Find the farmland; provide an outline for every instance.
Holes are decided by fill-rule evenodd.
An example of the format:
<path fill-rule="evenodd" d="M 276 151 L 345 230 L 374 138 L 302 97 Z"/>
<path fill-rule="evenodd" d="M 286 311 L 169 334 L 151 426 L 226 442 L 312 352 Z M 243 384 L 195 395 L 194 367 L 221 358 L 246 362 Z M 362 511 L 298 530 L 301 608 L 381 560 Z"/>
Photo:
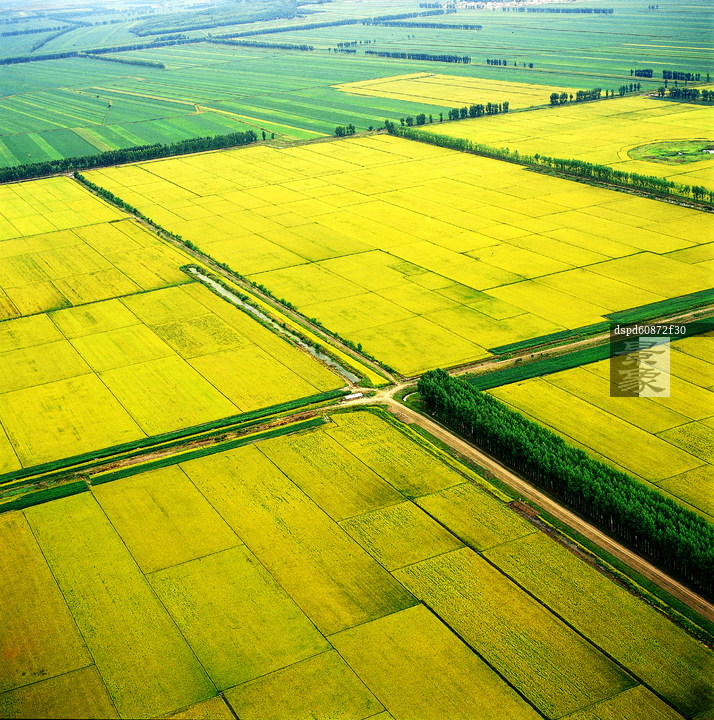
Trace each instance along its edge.
<path fill-rule="evenodd" d="M 90 492 L 0 516 L 0 563 L 9 582 L 0 589 L 5 615 L 25 644 L 13 647 L 11 672 L 3 673 L 0 707 L 7 718 L 42 712 L 99 717 L 151 717 L 183 711 L 221 717 L 229 710 L 217 694 L 220 690 L 240 718 L 324 717 L 429 717 L 472 718 L 475 709 L 486 718 L 589 717 L 592 707 L 639 707 L 637 718 L 690 718 L 710 710 L 712 651 L 548 537 L 465 475 L 457 461 L 443 462 L 433 446 L 377 414 L 365 411 L 337 414 L 319 428 L 176 464 L 94 486 Z M 18 564 L 32 568 L 33 590 L 28 596 L 29 574 L 14 572 Z M 416 466 L 423 481 L 404 483 Z M 53 628 L 35 621 L 40 614 L 52 618 Z M 444 702 L 434 706 L 434 693 L 443 693 Z M 485 617 L 476 606 L 493 609 Z"/>
<path fill-rule="evenodd" d="M 65 177 L 2 187 L 2 241 L 0 245 L 0 304 L 5 322 L 0 323 L 0 353 L 5 371 L 0 382 L 0 472 L 7 472 L 235 415 L 341 387 L 344 381 L 179 270 L 188 258 Z"/>
<path fill-rule="evenodd" d="M 629 398 L 610 398 L 610 377 L 609 360 L 493 389 L 489 392 L 531 418 L 549 427 L 595 457 L 628 473 L 674 498 L 687 507 L 713 519 L 712 486 L 714 479 L 712 464 L 712 415 L 714 411 L 714 364 L 713 339 L 710 334 L 680 339 L 671 345 L 671 396 L 667 398 L 639 398 L 634 405 Z"/>
<path fill-rule="evenodd" d="M 89 178 L 239 273 L 295 305 L 307 318 L 314 318 L 406 376 L 434 367 L 458 365 L 488 356 L 490 350 L 522 340 L 594 324 L 615 312 L 710 288 L 708 241 L 712 218 L 699 212 L 527 172 L 518 166 L 380 135 L 283 149 L 260 147 L 90 171 Z"/>
<path fill-rule="evenodd" d="M 673 102 L 639 96 L 589 103 L 573 104 L 558 108 L 545 108 L 526 113 L 502 115 L 428 126 L 424 131 L 465 138 L 494 147 L 508 147 L 523 154 L 579 159 L 591 163 L 609 165 L 618 170 L 662 177 L 678 183 L 714 188 L 714 156 L 700 152 L 699 160 L 688 158 L 687 164 L 662 164 L 639 158 L 636 149 L 654 145 L 663 138 L 682 141 L 706 138 L 714 121 L 714 107 Z M 425 102 L 430 96 L 424 91 Z"/>
<path fill-rule="evenodd" d="M 5 322 L 0 328 L 4 337 L 16 347 L 18 336 L 33 344 L 1 353 L 6 367 L 13 369 L 0 390 L 0 415 L 4 429 L 3 471 L 26 467 L 211 421 L 343 386 L 342 380 L 200 285 L 193 283 Z"/>
<path fill-rule="evenodd" d="M 485 80 L 480 78 L 462 77 L 431 73 L 415 73 L 411 74 L 336 85 L 337 90 L 354 95 L 395 99 L 442 108 L 447 107 L 470 105 L 478 99 L 498 103 L 509 101 L 511 110 L 544 105 L 552 92 L 572 91 L 572 88 L 566 88 L 509 81 Z"/>
<path fill-rule="evenodd" d="M 654 99 L 658 85 L 709 90 L 711 0 L 647 6 L 635 1 L 503 4 L 433 10 L 412 0 L 214 2 L 134 6 L 123 0 L 106 6 L 0 7 L 0 258 L 0 702 L 0 717 L 207 718 L 254 720 L 714 720 L 714 607 L 711 601 L 714 428 L 714 331 L 671 342 L 670 398 L 612 398 L 606 346 L 598 344 L 609 324 L 711 316 L 714 218 L 697 186 L 690 202 L 650 200 L 642 187 L 613 189 L 550 164 L 530 168 L 521 156 L 537 154 L 714 188 L 711 103 Z M 395 135 L 408 131 L 448 135 L 509 152 L 486 157 Z M 599 102 L 566 102 L 594 86 L 613 93 Z M 502 103 L 483 117 L 464 118 L 478 104 Z"/>
<path fill-rule="evenodd" d="M 417 5 L 409 0 L 369 0 L 358 4 L 338 2 L 312 5 L 302 17 L 213 28 L 212 36 L 251 31 L 250 42 L 312 46 L 311 52 L 207 43 L 205 30 L 190 30 L 184 34 L 189 44 L 151 47 L 153 37 L 134 35 L 142 20 L 127 14 L 121 23 L 76 27 L 54 38 L 52 33 L 6 37 L 0 45 L 0 58 L 27 56 L 38 39 L 49 40 L 40 50 L 47 54 L 124 47 L 143 41 L 148 47 L 106 54 L 105 58 L 146 64 L 136 66 L 100 61 L 93 57 L 69 57 L 4 66 L 0 87 L 0 166 L 86 155 L 112 149 L 254 129 L 277 134 L 282 140 L 333 134 L 335 126 L 353 123 L 360 130 L 411 115 L 493 100 L 494 87 L 512 82 L 512 107 L 520 107 L 521 90 L 533 98 L 526 105 L 547 103 L 553 87 L 561 91 L 595 86 L 614 90 L 630 78 L 632 68 L 656 68 L 655 77 L 641 80 L 645 90 L 657 89 L 661 67 L 707 72 L 707 56 L 702 39 L 708 27 L 709 4 L 703 0 L 687 3 L 686 11 L 674 6 L 651 11 L 633 0 L 621 0 L 614 14 L 605 16 L 472 10 L 427 19 L 434 27 L 363 25 L 360 20 L 382 15 L 414 12 Z M 368 96 L 343 93 L 338 87 L 347 83 L 379 83 L 392 76 L 433 73 L 447 77 L 441 92 L 425 100 L 417 94 Z M 371 56 L 365 52 L 448 54 L 472 58 L 465 66 L 440 62 Z M 482 30 L 461 30 L 438 26 L 452 24 L 482 25 Z M 330 27 L 306 28 L 317 22 L 351 22 Z M 343 43 L 354 43 L 354 54 L 336 52 Z M 37 19 L 34 26 L 63 23 Z M 485 61 L 497 58 L 501 64 L 494 66 Z M 91 12 L 85 19 L 96 22 Z"/>

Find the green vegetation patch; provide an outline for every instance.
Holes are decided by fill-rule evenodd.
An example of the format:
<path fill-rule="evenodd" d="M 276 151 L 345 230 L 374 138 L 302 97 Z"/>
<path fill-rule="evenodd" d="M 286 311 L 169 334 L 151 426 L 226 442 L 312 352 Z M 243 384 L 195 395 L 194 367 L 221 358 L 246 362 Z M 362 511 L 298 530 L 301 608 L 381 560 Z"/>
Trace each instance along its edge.
<path fill-rule="evenodd" d="M 569 353 L 556 357 L 552 357 L 525 364 L 521 364 L 502 370 L 466 378 L 467 383 L 479 390 L 485 390 L 531 378 L 538 377 L 560 371 L 603 360 L 610 356 L 610 345 L 606 344 Z"/>
<path fill-rule="evenodd" d="M 690 163 L 708 159 L 714 154 L 714 141 L 708 140 L 681 140 L 673 141 L 652 143 L 638 146 L 630 150 L 628 154 L 632 159 L 671 165 Z"/>
<path fill-rule="evenodd" d="M 52 500 L 70 496 L 87 491 L 88 487 L 84 481 L 79 481 L 61 485 L 51 488 L 35 492 L 29 493 L 9 502 L 0 504 L 0 513 L 7 512 L 13 510 L 19 510 L 51 501 Z"/>

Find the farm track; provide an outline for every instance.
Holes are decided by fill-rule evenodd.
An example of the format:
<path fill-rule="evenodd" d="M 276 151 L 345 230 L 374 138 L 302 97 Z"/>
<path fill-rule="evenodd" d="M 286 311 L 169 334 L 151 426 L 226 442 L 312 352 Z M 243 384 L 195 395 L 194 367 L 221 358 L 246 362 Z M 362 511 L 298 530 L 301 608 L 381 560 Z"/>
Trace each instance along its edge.
<path fill-rule="evenodd" d="M 390 412 L 403 421 L 420 426 L 459 454 L 482 467 L 542 509 L 629 566 L 638 573 L 654 583 L 710 621 L 714 621 L 714 604 L 699 595 L 608 535 L 529 483 L 486 453 L 433 420 L 396 401 L 392 396 L 407 385 L 381 391 L 372 397 L 350 402 L 348 405 L 386 403 Z"/>
<path fill-rule="evenodd" d="M 474 461 L 491 472 L 499 479 L 552 515 L 628 565 L 709 620 L 714 622 L 714 605 L 691 590 L 574 513 L 568 510 L 547 495 L 539 491 L 507 468 L 472 445 L 428 418 L 397 402 L 393 397 L 395 393 L 414 383 L 418 378 L 399 379 L 379 368 L 395 385 L 378 391 L 370 397 L 350 402 L 348 406 L 385 403 L 393 414 L 408 422 L 416 424 L 425 429 L 457 452 Z M 202 254 L 188 249 L 181 242 L 162 236 L 186 254 L 194 257 L 213 271 L 257 296 L 295 322 L 324 338 L 326 343 L 354 356 L 366 365 L 378 369 L 378 365 L 364 358 L 292 310 L 285 307 Z M 562 355 L 581 347 L 605 344 L 609 339 L 609 334 L 601 333 L 594 336 L 575 339 L 564 344 L 530 348 L 520 354 L 520 358 Z M 485 372 L 514 365 L 518 358 L 502 358 L 494 357 L 475 364 L 453 368 L 452 375 L 476 370 Z M 680 313 L 648 322 L 673 323 L 709 316 L 714 312 L 713 305 Z M 144 458 L 157 452 L 157 448 L 148 448 Z M 207 445 L 216 440 L 207 438 Z"/>

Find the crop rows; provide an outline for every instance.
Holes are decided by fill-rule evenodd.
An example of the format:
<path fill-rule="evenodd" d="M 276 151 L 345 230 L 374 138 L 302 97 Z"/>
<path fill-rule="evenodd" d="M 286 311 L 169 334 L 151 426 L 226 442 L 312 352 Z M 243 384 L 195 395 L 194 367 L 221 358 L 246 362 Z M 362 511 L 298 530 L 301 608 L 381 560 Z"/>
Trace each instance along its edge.
<path fill-rule="evenodd" d="M 529 173 L 513 165 L 381 136 L 284 149 L 256 148 L 91 172 L 89 178 L 230 267 L 294 306 L 405 375 L 437 366 L 456 365 L 488 356 L 488 350 L 603 322 L 609 314 L 710 288 L 710 272 L 691 249 L 698 248 L 711 224 L 709 216 L 677 207 L 672 211 L 677 220 L 665 220 L 671 206 Z"/>
<path fill-rule="evenodd" d="M 672 344 L 670 363 L 670 397 L 633 399 L 611 397 L 609 361 L 605 360 L 492 389 L 490 393 L 531 418 L 553 429 L 569 441 L 616 468 L 623 469 L 649 485 L 654 485 L 689 508 L 693 508 L 711 520 L 714 515 L 710 489 L 713 476 L 711 462 L 714 437 L 712 430 L 712 409 L 714 405 L 714 345 L 709 333 L 679 340 Z M 640 449 L 636 454 L 631 451 L 634 446 Z"/>
<path fill-rule="evenodd" d="M 658 613 L 543 534 L 504 504 L 438 460 L 434 453 L 374 413 L 333 414 L 331 424 L 111 481 L 81 494 L 0 516 L 0 564 L 8 580 L 0 591 L 6 618 L 26 641 L 7 656 L 0 699 L 6 714 L 68 711 L 95 716 L 156 716 L 185 708 L 223 718 L 228 709 L 216 695 L 221 690 L 239 716 L 292 717 L 349 712 L 362 718 L 386 710 L 394 717 L 429 716 L 437 691 L 450 717 L 555 718 L 601 706 L 646 708 L 647 717 L 690 718 L 707 710 L 712 653 Z M 10 571 L 19 563 L 32 570 L 33 592 L 28 594 L 29 574 Z"/>

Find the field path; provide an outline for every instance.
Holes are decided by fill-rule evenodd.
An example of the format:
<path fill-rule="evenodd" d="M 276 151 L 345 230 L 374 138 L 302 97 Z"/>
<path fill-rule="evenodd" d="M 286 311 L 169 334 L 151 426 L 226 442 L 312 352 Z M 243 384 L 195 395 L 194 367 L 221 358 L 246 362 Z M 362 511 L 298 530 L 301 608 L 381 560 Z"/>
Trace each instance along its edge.
<path fill-rule="evenodd" d="M 390 411 L 401 420 L 418 425 L 463 456 L 476 463 L 544 510 L 608 552 L 685 604 L 707 619 L 714 622 L 714 605 L 637 554 L 615 540 L 598 528 L 564 507 L 548 495 L 542 492 L 484 452 L 438 423 L 393 399 L 393 394 L 406 386 L 402 385 L 397 387 L 379 391 L 376 395 L 348 403 L 357 404 L 387 403 Z"/>

